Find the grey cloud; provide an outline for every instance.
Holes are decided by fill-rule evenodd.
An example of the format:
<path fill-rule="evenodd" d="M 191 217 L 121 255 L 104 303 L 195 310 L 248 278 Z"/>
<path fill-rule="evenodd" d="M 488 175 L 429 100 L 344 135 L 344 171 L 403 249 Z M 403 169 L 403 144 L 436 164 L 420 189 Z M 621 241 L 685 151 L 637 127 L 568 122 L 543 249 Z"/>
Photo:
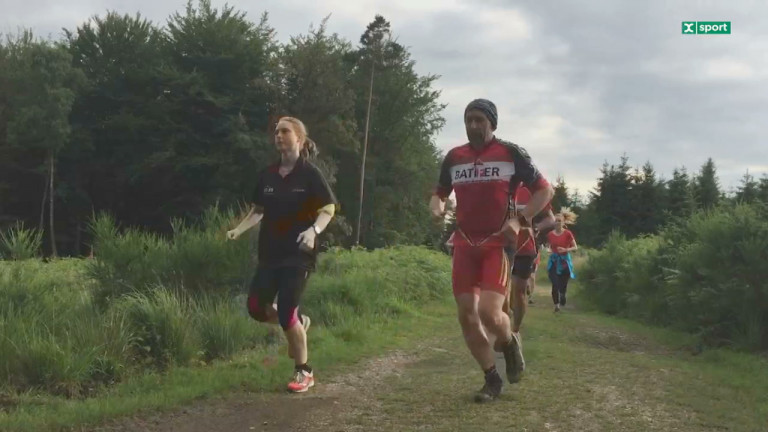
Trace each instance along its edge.
<path fill-rule="evenodd" d="M 462 114 L 464 106 L 472 97 L 487 96 L 499 105 L 501 137 L 521 143 L 553 177 L 557 172 L 580 184 L 593 183 L 604 160 L 615 164 L 625 152 L 636 167 L 648 160 L 668 179 L 674 167 L 686 166 L 693 173 L 710 156 L 714 158 L 724 187 L 735 186 L 748 166 L 768 165 L 768 148 L 761 138 L 768 113 L 767 75 L 764 54 L 768 49 L 762 17 L 768 15 L 768 4 L 755 0 L 726 3 L 704 0 L 693 2 L 618 2 L 610 0 L 594 0 L 578 2 L 502 1 L 466 2 L 466 11 L 436 10 L 425 13 L 385 14 L 401 44 L 409 47 L 419 73 L 441 75 L 435 86 L 442 89 L 447 123 L 436 142 L 445 150 L 464 141 Z M 170 13 L 183 10 L 185 2 L 169 3 L 145 0 L 130 3 L 114 0 L 75 0 L 57 9 L 55 2 L 48 0 L 2 5 L 7 14 L 0 18 L 0 31 L 7 31 L 8 26 L 24 25 L 42 32 L 58 33 L 61 26 L 71 28 L 91 16 L 112 9 L 131 14 L 137 12 L 162 25 Z M 316 25 L 332 11 L 328 29 L 356 43 L 366 24 L 342 11 L 306 7 L 298 2 L 270 0 L 255 4 L 238 1 L 229 3 L 246 11 L 253 21 L 266 9 L 281 41 L 306 31 L 311 22 Z M 497 40 L 483 18 L 483 10 L 520 10 L 531 31 L 530 38 Z M 755 78 L 707 79 L 706 61 L 728 57 L 753 66 Z M 680 29 L 682 20 L 721 20 L 733 21 L 732 36 L 683 36 Z M 565 122 L 551 142 L 535 137 L 544 117 L 561 117 Z M 606 137 L 598 140 L 588 131 L 601 131 Z"/>
<path fill-rule="evenodd" d="M 532 2 L 517 3 L 533 18 L 536 37 L 559 41 L 569 47 L 567 55 L 544 56 L 538 69 L 564 86 L 565 93 L 589 88 L 587 97 L 594 100 L 599 113 L 580 111 L 578 104 L 555 96 L 554 103 L 547 104 L 547 110 L 576 123 L 583 123 L 608 133 L 613 153 L 592 161 L 592 167 L 599 166 L 603 158 L 616 162 L 625 151 L 635 166 L 649 159 L 660 172 L 671 173 L 673 167 L 685 165 L 693 172 L 710 156 L 720 165 L 732 167 L 737 159 L 744 168 L 738 173 L 731 168 L 719 172 L 724 185 L 734 185 L 751 160 L 768 160 L 768 151 L 758 130 L 768 116 L 768 107 L 764 80 L 703 81 L 693 66 L 703 65 L 706 60 L 726 56 L 754 64 L 757 44 L 753 40 L 760 35 L 760 21 L 752 17 L 764 15 L 768 7 L 753 1 L 749 7 L 734 3 L 727 7 L 699 2 L 700 7 L 671 6 L 662 2 L 625 3 L 592 1 L 578 5 L 572 3 Z M 730 36 L 681 36 L 681 20 L 719 19 L 732 21 L 735 34 Z M 682 60 L 692 66 L 683 70 L 682 76 L 647 72 L 647 63 L 678 63 Z M 573 171 L 576 177 L 580 171 L 593 171 L 588 165 L 591 158 L 574 158 L 570 155 L 567 162 L 584 167 Z M 572 147 L 589 147 L 588 143 L 569 142 L 563 153 L 574 153 Z M 765 51 L 765 43 L 757 45 Z"/>

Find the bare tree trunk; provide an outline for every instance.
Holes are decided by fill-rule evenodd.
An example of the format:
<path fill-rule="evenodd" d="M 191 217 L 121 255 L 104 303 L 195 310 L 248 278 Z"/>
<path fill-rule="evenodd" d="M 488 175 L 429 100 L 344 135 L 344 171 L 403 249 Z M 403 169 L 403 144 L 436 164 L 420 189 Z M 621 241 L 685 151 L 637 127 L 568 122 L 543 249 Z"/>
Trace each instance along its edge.
<path fill-rule="evenodd" d="M 42 198 L 40 215 L 38 228 L 42 233 L 44 230 L 44 218 L 46 202 L 48 190 L 48 185 L 49 181 L 47 177 L 44 180 L 44 193 Z"/>
<path fill-rule="evenodd" d="M 54 227 L 54 158 L 54 154 L 52 149 L 49 154 L 50 169 L 49 174 L 50 183 L 49 184 L 49 188 L 50 192 L 49 197 L 49 208 L 50 230 L 50 238 L 52 251 L 52 255 L 55 259 L 57 256 L 56 241 Z"/>
<path fill-rule="evenodd" d="M 364 142 L 363 154 L 361 167 L 360 182 L 359 207 L 356 234 L 355 245 L 359 245 L 360 241 L 360 237 L 364 192 L 365 165 L 366 161 L 368 141 L 369 127 L 370 115 L 371 111 L 372 93 L 374 78 L 375 63 L 372 63 L 371 68 L 371 73 L 368 104 L 366 118 Z"/>
<path fill-rule="evenodd" d="M 82 236 L 81 224 L 79 220 L 78 221 L 76 225 L 75 239 L 74 250 L 74 256 L 79 257 L 80 257 L 81 246 Z"/>

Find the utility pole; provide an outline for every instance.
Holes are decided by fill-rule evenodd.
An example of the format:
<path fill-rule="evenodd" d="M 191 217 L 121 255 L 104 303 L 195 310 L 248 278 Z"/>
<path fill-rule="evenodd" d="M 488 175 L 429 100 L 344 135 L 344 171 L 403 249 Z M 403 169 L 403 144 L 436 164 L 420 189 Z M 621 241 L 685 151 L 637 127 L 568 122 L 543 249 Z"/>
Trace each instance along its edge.
<path fill-rule="evenodd" d="M 374 78 L 375 60 L 375 55 L 372 60 L 368 103 L 365 127 L 363 153 L 361 166 L 360 183 L 360 187 L 358 216 L 356 234 L 355 245 L 359 245 L 360 241 L 361 224 L 364 193 L 364 188 L 365 168 L 367 152 L 369 129 L 370 116 L 371 112 L 372 94 Z"/>

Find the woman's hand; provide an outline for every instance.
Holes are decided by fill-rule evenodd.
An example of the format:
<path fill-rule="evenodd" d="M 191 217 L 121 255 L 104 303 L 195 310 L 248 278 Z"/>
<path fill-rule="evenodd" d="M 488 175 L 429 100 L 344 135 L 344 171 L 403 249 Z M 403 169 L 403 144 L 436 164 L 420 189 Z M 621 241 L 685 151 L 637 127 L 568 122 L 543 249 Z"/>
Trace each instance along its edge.
<path fill-rule="evenodd" d="M 235 228 L 235 229 L 228 231 L 226 235 L 228 240 L 236 240 L 242 233 L 239 229 Z"/>
<path fill-rule="evenodd" d="M 316 235 L 314 228 L 311 227 L 298 235 L 297 243 L 299 243 L 299 248 L 305 251 L 313 251 L 315 243 Z"/>
<path fill-rule="evenodd" d="M 437 223 L 444 222 L 447 213 L 445 210 L 435 209 L 431 209 L 431 214 L 433 221 L 433 222 Z"/>

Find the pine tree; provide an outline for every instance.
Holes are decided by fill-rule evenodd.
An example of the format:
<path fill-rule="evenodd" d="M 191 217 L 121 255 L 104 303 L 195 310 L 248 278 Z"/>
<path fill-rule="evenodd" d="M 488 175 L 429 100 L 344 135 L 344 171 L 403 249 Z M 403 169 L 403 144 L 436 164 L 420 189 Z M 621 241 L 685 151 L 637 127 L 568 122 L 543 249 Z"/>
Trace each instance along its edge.
<path fill-rule="evenodd" d="M 606 161 L 601 169 L 601 176 L 598 181 L 595 191 L 590 194 L 591 200 L 590 207 L 597 219 L 594 224 L 596 228 L 595 239 L 600 242 L 607 238 L 611 231 L 618 229 L 626 233 L 632 229 L 633 218 L 631 197 L 632 181 L 627 156 L 623 155 L 619 165 L 609 165 Z"/>
<path fill-rule="evenodd" d="M 752 175 L 747 171 L 741 180 L 741 183 L 735 195 L 736 201 L 742 203 L 751 203 L 756 201 L 759 199 L 760 191 L 760 185 Z"/>
<path fill-rule="evenodd" d="M 441 114 L 445 106 L 439 102 L 440 92 L 431 88 L 438 77 L 433 75 L 421 76 L 415 72 L 415 63 L 407 49 L 388 36 L 389 22 L 378 15 L 361 37 L 361 44 L 356 54 L 352 85 L 356 93 L 357 108 L 356 113 L 358 126 L 370 122 L 362 204 L 360 243 L 370 248 L 396 244 L 422 244 L 433 235 L 434 224 L 430 222 L 429 211 L 426 203 L 434 187 L 439 169 L 440 157 L 433 141 L 435 134 L 443 127 L 444 119 Z M 342 167 L 350 178 L 360 179 L 360 158 L 353 163 Z M 372 56 L 376 56 L 374 89 L 370 111 L 368 105 L 370 92 Z M 365 140 L 364 127 L 358 127 L 360 142 Z M 379 38 L 377 31 L 386 33 Z"/>
<path fill-rule="evenodd" d="M 695 179 L 695 195 L 698 209 L 710 209 L 718 204 L 721 198 L 721 192 L 718 179 L 716 173 L 716 168 L 713 161 L 710 157 L 702 167 L 700 172 Z"/>
<path fill-rule="evenodd" d="M 673 177 L 667 184 L 667 196 L 665 202 L 665 208 L 669 217 L 676 219 L 690 216 L 696 208 L 696 203 L 693 191 L 691 180 L 688 175 L 686 168 L 675 168 L 673 171 Z"/>
<path fill-rule="evenodd" d="M 763 203 L 768 204 L 768 174 L 763 174 L 759 182 L 758 189 L 758 199 Z"/>
<path fill-rule="evenodd" d="M 633 177 L 632 193 L 633 223 L 627 222 L 628 228 L 627 235 L 631 236 L 656 232 L 662 220 L 661 207 L 662 202 L 663 188 L 656 177 L 656 173 L 650 162 L 646 162 L 642 169 L 642 172 L 637 172 Z"/>
<path fill-rule="evenodd" d="M 564 207 L 570 207 L 570 198 L 568 189 L 564 179 L 562 176 L 558 176 L 556 182 L 554 189 L 554 195 L 552 201 L 553 212 L 558 212 Z"/>

